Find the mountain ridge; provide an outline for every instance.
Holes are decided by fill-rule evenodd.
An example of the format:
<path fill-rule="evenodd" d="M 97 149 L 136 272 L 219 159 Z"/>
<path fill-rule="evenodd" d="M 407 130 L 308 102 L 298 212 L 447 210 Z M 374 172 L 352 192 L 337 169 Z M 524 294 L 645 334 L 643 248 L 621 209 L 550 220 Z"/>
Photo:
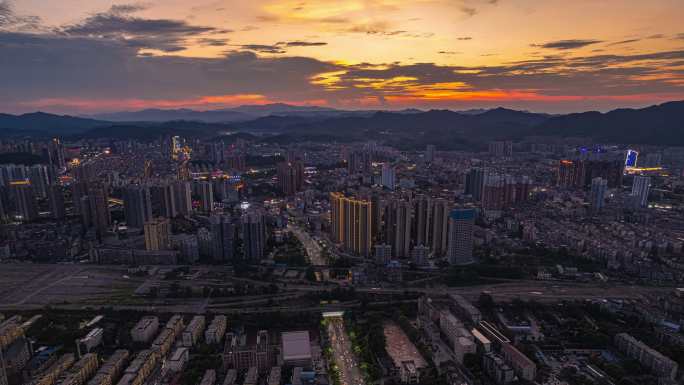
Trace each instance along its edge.
<path fill-rule="evenodd" d="M 684 146 L 684 101 L 673 101 L 638 109 L 621 108 L 606 112 L 589 111 L 560 115 L 554 115 L 509 109 L 501 107 L 482 111 L 455 111 L 443 109 L 422 110 L 410 109 L 395 111 L 377 110 L 349 111 L 310 106 L 303 107 L 281 104 L 261 106 L 239 106 L 244 111 L 261 111 L 261 116 L 254 117 L 234 110 L 205 111 L 201 114 L 227 114 L 240 119 L 226 122 L 220 121 L 205 122 L 192 119 L 197 112 L 189 109 L 167 110 L 154 109 L 142 110 L 149 114 L 164 114 L 174 110 L 178 119 L 159 121 L 136 120 L 120 122 L 38 112 L 19 115 L 0 114 L 0 135 L 13 136 L 50 135 L 96 137 L 126 137 L 114 131 L 116 126 L 136 137 L 149 137 L 153 135 L 168 135 L 181 132 L 188 135 L 216 135 L 223 131 L 241 132 L 260 132 L 260 136 L 285 134 L 291 140 L 321 140 L 325 138 L 339 141 L 376 140 L 400 147 L 421 146 L 425 143 L 441 143 L 446 148 L 462 148 L 495 140 L 520 140 L 527 137 L 585 138 L 604 143 L 636 143 Z M 134 132 L 133 127 L 145 132 Z"/>

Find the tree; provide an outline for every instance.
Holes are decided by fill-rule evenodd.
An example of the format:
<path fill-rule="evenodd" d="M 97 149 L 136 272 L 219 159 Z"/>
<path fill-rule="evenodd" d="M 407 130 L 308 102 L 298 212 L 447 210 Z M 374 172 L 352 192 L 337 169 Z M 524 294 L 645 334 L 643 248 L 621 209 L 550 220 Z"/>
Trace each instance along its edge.
<path fill-rule="evenodd" d="M 485 310 L 487 310 L 492 309 L 495 305 L 493 298 L 490 294 L 486 293 L 481 293 L 478 300 L 478 305 Z"/>
<path fill-rule="evenodd" d="M 316 276 L 314 268 L 311 266 L 309 266 L 306 270 L 305 276 L 308 281 L 315 282 L 316 280 Z"/>

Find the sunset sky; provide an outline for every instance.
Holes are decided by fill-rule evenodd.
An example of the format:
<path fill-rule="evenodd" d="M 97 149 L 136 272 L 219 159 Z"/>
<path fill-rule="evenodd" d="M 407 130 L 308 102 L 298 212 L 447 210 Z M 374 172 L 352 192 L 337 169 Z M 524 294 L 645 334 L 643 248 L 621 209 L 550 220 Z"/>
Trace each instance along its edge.
<path fill-rule="evenodd" d="M 138 2 L 95 0 L 0 0 L 0 112 L 18 113 L 38 110 L 77 114 L 149 108 L 174 108 L 215 109 L 245 104 L 286 103 L 354 109 L 450 108 L 455 110 L 501 106 L 537 111 L 562 112 L 644 106 L 665 101 L 684 99 L 684 2 L 680 0 L 412 0 L 361 0 L 339 1 L 315 0 L 149 0 Z"/>

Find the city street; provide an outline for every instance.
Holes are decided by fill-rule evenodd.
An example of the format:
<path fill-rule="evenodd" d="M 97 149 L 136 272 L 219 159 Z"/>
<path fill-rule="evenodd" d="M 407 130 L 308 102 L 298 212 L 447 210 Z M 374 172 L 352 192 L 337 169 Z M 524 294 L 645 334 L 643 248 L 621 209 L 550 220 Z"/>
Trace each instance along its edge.
<path fill-rule="evenodd" d="M 315 266 L 323 266 L 327 265 L 327 263 L 322 256 L 322 251 L 321 247 L 318 242 L 312 239 L 309 233 L 299 227 L 294 225 L 290 225 L 289 229 L 302 243 L 306 250 L 310 260 L 311 264 Z"/>
<path fill-rule="evenodd" d="M 353 353 L 350 339 L 346 332 L 342 318 L 329 318 L 330 322 L 328 326 L 328 331 L 333 353 L 334 360 L 338 367 L 340 375 L 340 383 L 343 385 L 364 385 L 363 377 L 360 371 L 358 363 Z"/>

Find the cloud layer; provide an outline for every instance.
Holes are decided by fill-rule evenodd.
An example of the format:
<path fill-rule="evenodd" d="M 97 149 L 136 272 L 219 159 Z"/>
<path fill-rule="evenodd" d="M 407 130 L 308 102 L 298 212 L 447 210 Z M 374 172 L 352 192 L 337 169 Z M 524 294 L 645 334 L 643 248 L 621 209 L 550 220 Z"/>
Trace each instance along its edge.
<path fill-rule="evenodd" d="M 682 36 L 675 34 L 654 34 L 618 39 L 561 39 L 522 44 L 529 50 L 531 45 L 536 52 L 526 54 L 527 59 L 477 65 L 458 64 L 465 48 L 481 41 L 479 36 L 462 34 L 453 37 L 455 46 L 433 51 L 436 56 L 453 60 L 457 64 L 445 64 L 439 60 L 420 62 L 381 62 L 356 64 L 335 60 L 325 60 L 302 55 L 331 46 L 327 38 L 314 35 L 255 43 L 236 41 L 230 29 L 177 19 L 143 17 L 146 6 L 120 4 L 66 25 L 48 27 L 35 17 L 18 15 L 7 1 L 0 1 L 0 103 L 12 112 L 40 109 L 64 112 L 89 112 L 132 108 L 163 107 L 215 108 L 239 104 L 282 102 L 358 108 L 401 108 L 410 106 L 448 108 L 503 105 L 550 111 L 608 107 L 618 105 L 640 105 L 684 97 L 684 48 L 605 53 L 613 47 L 628 47 L 647 41 L 674 41 Z M 409 32 L 394 28 L 395 24 L 380 20 L 360 22 L 350 26 L 325 13 L 316 20 L 361 37 L 358 42 L 363 45 L 369 39 L 425 39 L 431 32 Z M 501 7 L 494 1 L 460 1 L 456 11 L 470 19 L 478 17 L 481 7 Z M 188 48 L 214 47 L 225 53 L 218 57 L 191 57 L 183 54 Z M 376 5 L 385 11 L 390 2 Z M 235 26 L 235 31 L 245 31 L 246 27 Z M 466 11 L 461 7 L 472 7 L 473 11 Z"/>

